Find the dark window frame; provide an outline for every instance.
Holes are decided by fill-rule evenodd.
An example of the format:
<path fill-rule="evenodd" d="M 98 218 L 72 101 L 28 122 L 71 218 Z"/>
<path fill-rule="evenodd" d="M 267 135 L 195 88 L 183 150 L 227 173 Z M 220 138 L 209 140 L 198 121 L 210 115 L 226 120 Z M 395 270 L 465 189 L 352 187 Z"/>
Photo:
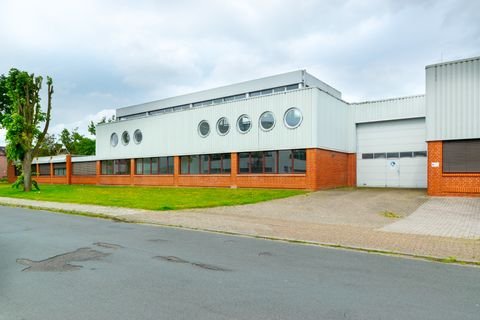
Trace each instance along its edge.
<path fill-rule="evenodd" d="M 443 141 L 442 146 L 442 172 L 448 174 L 452 173 L 465 174 L 480 174 L 480 139 L 470 139 L 468 140 L 457 140 Z"/>
<path fill-rule="evenodd" d="M 189 155 L 180 157 L 180 175 L 231 175 L 231 153 L 218 153 L 216 154 Z M 220 155 L 220 172 L 212 173 L 212 169 L 211 165 L 212 161 L 212 155 Z M 191 161 L 192 157 L 198 157 L 199 161 L 198 162 L 198 173 L 192 173 Z M 201 159 L 206 156 L 208 157 L 208 161 L 206 162 L 208 167 L 204 173 L 203 169 L 206 169 L 201 165 L 204 163 L 204 159 Z M 183 161 L 187 161 L 186 172 L 182 171 L 182 165 Z M 225 169 L 227 160 L 230 164 L 229 169 Z"/>
<path fill-rule="evenodd" d="M 306 174 L 307 163 L 305 163 L 305 169 L 295 167 L 295 152 L 303 152 L 305 155 L 305 162 L 307 162 L 307 154 L 306 149 L 291 149 L 289 150 L 274 150 L 262 151 L 242 152 L 238 154 L 237 170 L 237 174 L 241 175 L 250 174 L 256 175 L 273 174 L 284 175 L 293 174 L 297 174 L 302 175 Z M 279 164 L 280 158 L 280 151 L 289 151 L 290 172 L 280 172 Z M 265 172 L 265 153 L 275 153 L 275 172 Z M 252 154 L 259 152 L 262 154 L 261 160 L 262 168 L 261 172 L 252 172 Z M 241 172 L 240 163 L 240 154 L 248 154 L 248 172 Z M 299 160 L 304 160 L 302 159 L 296 159 Z"/>
<path fill-rule="evenodd" d="M 174 161 L 173 157 L 169 156 L 165 156 L 167 157 L 158 157 L 140 158 L 136 158 L 135 161 L 135 175 L 155 176 L 160 175 L 173 175 L 174 173 L 174 169 L 173 165 L 171 166 L 172 165 Z M 166 168 L 167 172 L 165 173 L 160 171 L 161 165 L 161 163 L 162 159 L 166 159 Z M 150 173 L 144 173 L 145 171 L 145 163 L 149 163 L 150 165 Z M 154 169 L 153 163 L 154 163 L 153 159 L 157 159 L 156 169 L 157 173 L 153 173 Z M 139 168 L 138 164 L 141 160 L 141 172 L 139 172 Z"/>
<path fill-rule="evenodd" d="M 131 163 L 130 159 L 116 159 L 112 160 L 101 160 L 101 175 L 117 175 L 126 176 L 131 174 Z M 125 172 L 121 171 L 120 169 L 124 164 L 126 169 Z"/>

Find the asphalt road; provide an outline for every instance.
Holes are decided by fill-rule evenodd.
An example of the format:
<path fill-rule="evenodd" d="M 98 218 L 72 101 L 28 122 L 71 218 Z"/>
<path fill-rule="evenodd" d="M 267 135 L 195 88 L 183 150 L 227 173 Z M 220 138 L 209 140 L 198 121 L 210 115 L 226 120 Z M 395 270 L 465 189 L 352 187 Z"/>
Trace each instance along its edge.
<path fill-rule="evenodd" d="M 480 319 L 480 268 L 459 266 L 349 251 L 152 226 L 127 224 L 88 218 L 30 210 L 0 207 L 0 319 L 50 319 L 251 319 L 423 319 Z"/>

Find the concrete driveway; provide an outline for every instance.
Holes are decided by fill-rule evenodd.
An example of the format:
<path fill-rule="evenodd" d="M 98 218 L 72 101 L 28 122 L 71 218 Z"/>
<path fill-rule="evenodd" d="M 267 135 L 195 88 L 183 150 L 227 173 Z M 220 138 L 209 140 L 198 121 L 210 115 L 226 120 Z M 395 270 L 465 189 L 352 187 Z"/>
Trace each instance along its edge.
<path fill-rule="evenodd" d="M 432 197 L 406 218 L 381 228 L 382 231 L 403 233 L 428 235 L 457 238 L 472 239 L 480 239 L 480 198 L 468 198 L 464 197 L 458 198 Z"/>

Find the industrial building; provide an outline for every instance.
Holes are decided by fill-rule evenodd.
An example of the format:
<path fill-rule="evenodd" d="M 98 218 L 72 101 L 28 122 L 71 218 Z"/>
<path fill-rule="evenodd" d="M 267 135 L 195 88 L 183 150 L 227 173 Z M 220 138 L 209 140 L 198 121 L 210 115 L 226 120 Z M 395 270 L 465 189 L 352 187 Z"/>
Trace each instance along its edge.
<path fill-rule="evenodd" d="M 190 186 L 293 188 L 314 190 L 344 186 L 427 188 L 430 195 L 480 195 L 480 57 L 426 66 L 426 94 L 375 101 L 352 103 L 344 101 L 340 92 L 303 70 L 296 71 L 146 103 L 117 109 L 115 122 L 97 125 L 96 155 L 89 157 L 62 156 L 34 159 L 34 171 L 38 173 L 37 182 L 46 183 L 120 185 Z"/>

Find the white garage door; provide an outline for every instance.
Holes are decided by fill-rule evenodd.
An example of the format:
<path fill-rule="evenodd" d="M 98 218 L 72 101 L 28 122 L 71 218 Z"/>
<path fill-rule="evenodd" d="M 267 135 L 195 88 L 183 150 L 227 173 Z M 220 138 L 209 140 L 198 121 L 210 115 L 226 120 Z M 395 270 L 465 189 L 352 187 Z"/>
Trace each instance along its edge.
<path fill-rule="evenodd" d="M 427 152 L 425 120 L 424 118 L 414 119 L 389 121 L 361 124 L 357 124 L 357 186 L 388 187 L 426 188 L 427 182 Z"/>

